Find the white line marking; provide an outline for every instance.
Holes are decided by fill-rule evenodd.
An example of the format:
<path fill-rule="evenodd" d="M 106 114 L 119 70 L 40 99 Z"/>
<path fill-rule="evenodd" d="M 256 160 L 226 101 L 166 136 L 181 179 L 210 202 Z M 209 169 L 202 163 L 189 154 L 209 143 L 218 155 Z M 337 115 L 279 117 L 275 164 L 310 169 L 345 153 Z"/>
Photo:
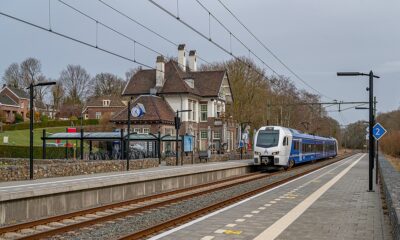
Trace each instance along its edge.
<path fill-rule="evenodd" d="M 169 235 L 180 230 L 197 223 L 209 218 L 220 213 L 228 210 L 242 204 L 266 194 L 267 193 L 275 190 L 297 181 L 313 174 L 317 173 L 330 167 L 337 166 L 333 169 L 335 169 L 347 163 L 352 159 L 359 154 L 355 155 L 347 158 L 346 160 L 344 159 L 343 158 L 344 162 L 337 162 L 319 169 L 297 178 L 283 184 L 270 189 L 253 196 L 231 205 L 224 208 L 216 211 L 187 223 L 180 226 L 172 229 L 150 238 L 150 240 L 157 240 L 161 238 Z M 238 218 L 237 220 L 235 220 L 237 223 Z"/>
<path fill-rule="evenodd" d="M 227 224 L 226 227 L 234 227 L 238 224 Z"/>
<path fill-rule="evenodd" d="M 261 211 L 253 211 L 250 213 L 257 214 Z"/>
<path fill-rule="evenodd" d="M 204 237 L 200 239 L 202 240 L 211 240 L 215 238 L 214 236 L 204 236 Z"/>
<path fill-rule="evenodd" d="M 235 222 L 244 222 L 246 220 L 244 219 L 236 219 Z"/>
<path fill-rule="evenodd" d="M 81 183 L 76 181 L 82 181 L 80 180 L 90 181 L 94 181 L 100 179 L 107 179 L 115 177 L 119 177 L 133 175 L 145 175 L 151 173 L 164 172 L 173 171 L 177 171 L 181 169 L 187 168 L 191 168 L 196 169 L 196 168 L 205 167 L 203 166 L 199 166 L 195 167 L 191 166 L 187 166 L 187 167 L 174 168 L 170 169 L 163 169 L 151 171 L 142 172 L 124 173 L 109 175 L 105 176 L 105 175 L 93 177 L 87 177 L 75 179 L 64 180 L 60 180 L 51 182 L 37 183 L 33 183 L 25 184 L 10 186 L 0 187 L 0 189 L 7 189 L 21 187 L 32 186 L 47 185 L 51 184 L 70 183 Z M 217 164 L 209 164 L 212 165 L 225 165 L 230 163 L 219 163 Z"/>
<path fill-rule="evenodd" d="M 260 207 L 257 209 L 261 210 L 265 210 L 267 208 L 263 207 Z M 271 206 L 271 204 L 265 204 L 264 206 L 269 205 L 267 206 Z"/>
<path fill-rule="evenodd" d="M 300 216 L 316 201 L 328 190 L 348 172 L 352 168 L 366 155 L 363 155 L 355 161 L 353 163 L 343 170 L 328 182 L 321 187 L 310 195 L 304 200 L 285 215 L 269 227 L 263 232 L 257 236 L 254 240 L 272 240 L 279 236 L 286 228 L 290 225 Z"/>
<path fill-rule="evenodd" d="M 282 199 L 276 198 L 278 199 L 273 199 L 276 201 L 280 201 Z"/>
<path fill-rule="evenodd" d="M 225 229 L 219 229 L 214 232 L 215 233 L 219 233 L 220 234 L 225 232 Z"/>
<path fill-rule="evenodd" d="M 276 201 L 270 201 L 269 203 L 274 204 L 272 203 L 276 203 Z"/>
<path fill-rule="evenodd" d="M 243 217 L 250 218 L 254 216 L 250 214 L 246 214 L 247 215 L 243 215 L 245 216 Z"/>
<path fill-rule="evenodd" d="M 265 207 L 267 207 L 271 206 L 271 204 L 264 204 Z"/>

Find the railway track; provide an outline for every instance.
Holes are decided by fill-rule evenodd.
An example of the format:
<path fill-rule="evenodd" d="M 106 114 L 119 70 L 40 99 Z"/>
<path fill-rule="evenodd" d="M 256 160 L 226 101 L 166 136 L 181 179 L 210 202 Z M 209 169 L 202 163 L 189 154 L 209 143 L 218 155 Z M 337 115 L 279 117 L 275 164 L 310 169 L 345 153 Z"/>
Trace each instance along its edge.
<path fill-rule="evenodd" d="M 272 183 L 225 200 L 183 215 L 126 235 L 119 239 L 140 239 L 155 233 L 183 223 L 194 218 L 225 206 L 296 178 L 343 159 L 352 154 L 346 154 L 333 159 L 324 161 L 318 166 L 309 164 L 292 169 L 288 171 L 281 171 L 269 174 L 258 172 L 214 182 L 168 192 L 94 208 L 39 220 L 0 228 L 0 238 L 11 239 L 38 239 L 49 238 L 72 231 L 78 231 L 84 228 L 99 226 L 99 224 L 134 216 L 140 214 L 144 214 L 150 211 L 180 203 L 188 200 L 232 187 L 286 173 L 287 177 Z"/>

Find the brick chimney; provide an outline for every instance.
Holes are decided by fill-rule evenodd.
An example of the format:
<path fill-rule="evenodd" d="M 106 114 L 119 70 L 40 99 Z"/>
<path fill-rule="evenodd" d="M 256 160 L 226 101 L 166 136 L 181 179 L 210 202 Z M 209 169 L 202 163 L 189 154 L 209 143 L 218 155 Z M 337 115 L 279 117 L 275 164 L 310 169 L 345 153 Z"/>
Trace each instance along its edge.
<path fill-rule="evenodd" d="M 191 50 L 189 53 L 189 66 L 190 70 L 194 72 L 197 71 L 197 59 L 196 50 Z"/>
<path fill-rule="evenodd" d="M 165 80 L 165 66 L 164 57 L 162 56 L 157 56 L 156 65 L 156 87 L 163 87 Z"/>
<path fill-rule="evenodd" d="M 185 44 L 180 44 L 178 47 L 178 63 L 180 68 L 184 71 L 186 71 L 186 59 Z"/>

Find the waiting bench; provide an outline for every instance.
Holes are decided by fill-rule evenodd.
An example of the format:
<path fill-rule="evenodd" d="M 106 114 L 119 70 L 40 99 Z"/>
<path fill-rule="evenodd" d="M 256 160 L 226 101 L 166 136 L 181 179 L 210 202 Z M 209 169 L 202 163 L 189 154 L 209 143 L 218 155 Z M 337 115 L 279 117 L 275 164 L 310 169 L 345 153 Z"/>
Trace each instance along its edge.
<path fill-rule="evenodd" d="M 199 151 L 199 156 L 200 162 L 202 162 L 202 158 L 203 160 L 204 158 L 207 163 L 209 159 L 208 155 L 208 151 Z"/>

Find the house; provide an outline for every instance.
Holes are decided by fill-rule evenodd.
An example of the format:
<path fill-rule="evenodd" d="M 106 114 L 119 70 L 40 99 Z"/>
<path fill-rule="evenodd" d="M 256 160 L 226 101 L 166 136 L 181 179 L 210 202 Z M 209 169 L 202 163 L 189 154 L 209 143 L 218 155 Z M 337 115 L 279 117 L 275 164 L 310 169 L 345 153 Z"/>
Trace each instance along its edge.
<path fill-rule="evenodd" d="M 0 111 L 3 117 L 2 121 L 9 123 L 13 123 L 15 120 L 15 114 L 17 113 L 21 115 L 24 120 L 28 120 L 29 114 L 28 116 L 29 108 L 29 95 L 23 90 L 3 85 L 3 87 L 0 91 Z"/>
<path fill-rule="evenodd" d="M 47 104 L 44 103 L 44 102 L 37 100 L 35 100 L 34 103 L 34 110 L 37 114 L 38 112 L 40 116 L 46 116 L 50 119 L 54 119 L 56 115 L 56 109 L 54 109 L 53 105 Z"/>
<path fill-rule="evenodd" d="M 61 106 L 58 113 L 56 113 L 56 118 L 60 119 L 61 120 L 71 120 L 69 119 L 74 118 L 78 119 L 83 115 L 82 113 L 83 109 L 81 105 L 79 104 L 71 104 L 65 103 L 61 105 Z"/>
<path fill-rule="evenodd" d="M 116 96 L 93 96 L 88 99 L 85 107 L 83 111 L 85 114 L 85 118 L 88 119 L 100 119 L 108 114 L 112 116 L 116 113 L 120 112 L 122 109 L 126 107 L 126 106 L 120 97 Z"/>
<path fill-rule="evenodd" d="M 226 71 L 197 71 L 197 62 L 196 51 L 193 50 L 189 52 L 188 63 L 186 58 L 185 45 L 181 44 L 178 48 L 178 61 L 170 60 L 167 63 L 162 56 L 158 56 L 156 62 L 156 68 L 148 70 L 139 70 L 130 80 L 123 91 L 123 96 L 129 96 L 136 99 L 135 102 L 140 102 L 146 107 L 146 113 L 143 119 L 135 119 L 136 122 L 132 126 L 133 131 L 144 132 L 146 128 L 153 134 L 160 130 L 162 134 L 175 134 L 172 116 L 175 116 L 176 111 L 187 110 L 192 111 L 180 113 L 181 121 L 180 135 L 189 134 L 195 136 L 195 149 L 202 151 L 207 150 L 209 146 L 217 150 L 224 144 L 225 144 L 228 151 L 235 149 L 238 129 L 237 123 L 225 114 L 226 106 L 233 102 L 233 98 L 228 76 Z M 127 107 L 115 117 L 110 121 L 116 122 L 117 127 L 126 129 L 127 121 Z M 155 122 L 145 121 L 147 115 L 158 117 Z M 153 112 L 162 109 L 169 118 L 164 120 L 159 112 Z M 158 107 L 152 107 L 147 103 L 156 104 Z"/>

